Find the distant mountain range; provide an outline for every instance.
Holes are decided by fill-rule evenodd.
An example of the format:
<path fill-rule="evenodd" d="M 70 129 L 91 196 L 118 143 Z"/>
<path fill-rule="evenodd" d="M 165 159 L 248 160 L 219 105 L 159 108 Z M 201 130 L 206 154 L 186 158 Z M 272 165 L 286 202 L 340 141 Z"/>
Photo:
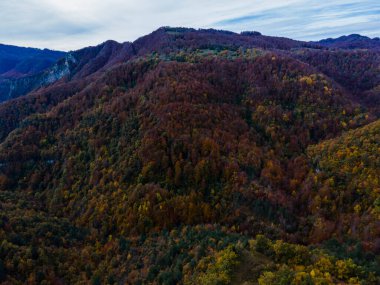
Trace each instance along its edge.
<path fill-rule="evenodd" d="M 377 37 L 372 39 L 368 37 L 359 35 L 357 34 L 352 34 L 347 36 L 343 36 L 334 39 L 332 38 L 325 39 L 318 42 L 317 43 L 324 46 L 337 48 L 354 49 L 358 48 L 365 49 L 379 49 L 380 47 L 380 38 Z"/>
<path fill-rule="evenodd" d="M 57 61 L 65 56 L 66 52 L 54 51 L 45 49 L 43 50 L 32 48 L 26 48 L 0 44 L 0 102 L 26 94 L 33 89 L 41 86 L 42 84 L 35 83 L 36 79 L 36 75 L 53 66 Z"/>
<path fill-rule="evenodd" d="M 42 50 L 33 48 L 26 48 L 14 46 L 0 44 L 0 78 L 18 78 L 24 76 L 32 75 L 44 70 L 52 65 L 57 62 L 57 60 L 65 56 L 65 52 L 55 51 L 50 50 L 46 49 Z"/>

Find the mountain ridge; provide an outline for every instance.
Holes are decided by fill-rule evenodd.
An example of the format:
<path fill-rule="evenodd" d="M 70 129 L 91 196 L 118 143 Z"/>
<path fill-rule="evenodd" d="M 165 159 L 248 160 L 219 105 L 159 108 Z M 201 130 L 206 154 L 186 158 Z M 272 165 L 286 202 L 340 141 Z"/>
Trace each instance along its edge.
<path fill-rule="evenodd" d="M 358 48 L 376 48 L 380 47 L 380 42 L 370 38 L 357 35 L 345 36 L 335 39 L 327 39 L 316 42 L 309 42 L 297 41 L 282 37 L 277 37 L 265 36 L 257 32 L 246 32 L 236 33 L 228 31 L 211 29 L 199 29 L 181 28 L 161 27 L 147 36 L 143 36 L 132 43 L 128 42 L 120 43 L 110 40 L 96 46 L 83 48 L 77 51 L 70 51 L 65 55 L 71 58 L 86 56 L 86 51 L 91 55 L 93 51 L 100 49 L 104 52 L 108 48 L 108 52 L 115 48 L 114 52 L 121 51 L 116 57 L 114 53 L 114 61 L 102 66 L 102 55 L 98 55 L 98 62 L 87 63 L 88 70 L 81 71 L 77 76 L 85 76 L 97 70 L 99 66 L 106 68 L 113 64 L 119 63 L 128 59 L 134 56 L 139 56 L 157 50 L 180 48 L 185 45 L 189 48 L 201 47 L 208 41 L 212 46 L 219 42 L 220 48 L 227 48 L 233 46 L 257 47 L 267 49 L 271 49 L 288 50 L 292 48 L 315 48 L 319 49 L 323 47 L 330 48 L 345 48 L 349 49 Z M 35 73 L 30 76 L 25 75 L 19 80 L 17 78 L 6 78 L 0 81 L 0 102 L 21 96 L 26 94 L 34 89 L 42 87 L 52 83 L 52 80 L 46 80 L 46 73 L 54 74 L 56 70 L 62 70 L 58 61 L 51 69 Z M 78 68 L 87 68 L 79 64 L 75 70 L 50 76 L 51 79 L 59 80 L 73 72 L 70 76 L 78 72 Z M 189 46 L 189 41 L 192 41 L 194 46 Z M 196 41 L 204 41 L 200 46 Z M 209 37 L 206 42 L 204 37 Z M 29 83 L 35 81 L 33 85 Z"/>

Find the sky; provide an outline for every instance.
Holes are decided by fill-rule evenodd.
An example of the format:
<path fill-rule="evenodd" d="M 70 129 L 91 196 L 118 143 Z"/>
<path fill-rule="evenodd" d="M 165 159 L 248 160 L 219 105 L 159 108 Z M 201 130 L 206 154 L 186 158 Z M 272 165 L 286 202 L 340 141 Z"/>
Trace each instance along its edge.
<path fill-rule="evenodd" d="M 287 37 L 300 40 L 316 40 L 355 33 L 373 37 L 380 37 L 380 0 L 260 0 L 116 0 L 0 0 L 0 43 L 69 51 L 92 45 L 96 45 L 110 39 L 121 42 L 132 41 L 163 26 L 224 29 L 236 32 L 247 31 L 258 31 L 266 35 Z"/>

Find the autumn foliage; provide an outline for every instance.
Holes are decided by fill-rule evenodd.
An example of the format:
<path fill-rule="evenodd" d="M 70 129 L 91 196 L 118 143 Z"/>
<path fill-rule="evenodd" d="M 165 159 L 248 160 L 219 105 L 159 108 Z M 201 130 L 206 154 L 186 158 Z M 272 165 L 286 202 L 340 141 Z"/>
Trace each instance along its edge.
<path fill-rule="evenodd" d="M 360 99 L 379 84 L 372 62 L 377 62 L 379 54 L 376 49 L 361 57 L 363 51 L 322 48 L 295 41 L 247 33 L 239 35 L 218 31 L 201 31 L 164 28 L 135 42 L 125 50 L 111 41 L 101 47 L 76 52 L 83 60 L 72 77 L 0 105 L 0 240 L 0 280 L 17 284 L 71 284 L 78 283 L 111 284 L 229 284 L 237 280 L 262 284 L 376 284 L 379 274 L 375 255 L 379 253 L 379 152 L 379 125 L 377 107 L 370 107 L 371 99 Z M 261 258 L 264 263 L 255 270 L 244 267 L 247 260 L 253 264 Z M 362 255 L 353 251 L 353 247 L 364 248 Z M 242 280 L 245 271 L 251 279 Z"/>

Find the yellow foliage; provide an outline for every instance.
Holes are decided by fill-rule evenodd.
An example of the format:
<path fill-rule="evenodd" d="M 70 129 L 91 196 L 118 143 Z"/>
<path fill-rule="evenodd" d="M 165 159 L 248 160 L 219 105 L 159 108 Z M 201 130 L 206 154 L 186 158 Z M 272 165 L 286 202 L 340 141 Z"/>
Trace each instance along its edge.
<path fill-rule="evenodd" d="M 299 81 L 302 82 L 304 82 L 308 85 L 313 85 L 314 83 L 313 79 L 311 77 L 307 76 L 302 76 L 304 77 L 301 77 Z"/>
<path fill-rule="evenodd" d="M 207 257 L 201 260 L 198 266 L 199 267 L 207 268 L 206 272 L 203 273 L 198 276 L 196 284 L 209 285 L 226 284 L 230 284 L 231 280 L 231 275 L 233 271 L 233 268 L 239 264 L 238 256 L 232 248 L 233 247 L 229 247 L 217 253 L 214 257 L 214 261 L 209 262 L 211 258 Z"/>

